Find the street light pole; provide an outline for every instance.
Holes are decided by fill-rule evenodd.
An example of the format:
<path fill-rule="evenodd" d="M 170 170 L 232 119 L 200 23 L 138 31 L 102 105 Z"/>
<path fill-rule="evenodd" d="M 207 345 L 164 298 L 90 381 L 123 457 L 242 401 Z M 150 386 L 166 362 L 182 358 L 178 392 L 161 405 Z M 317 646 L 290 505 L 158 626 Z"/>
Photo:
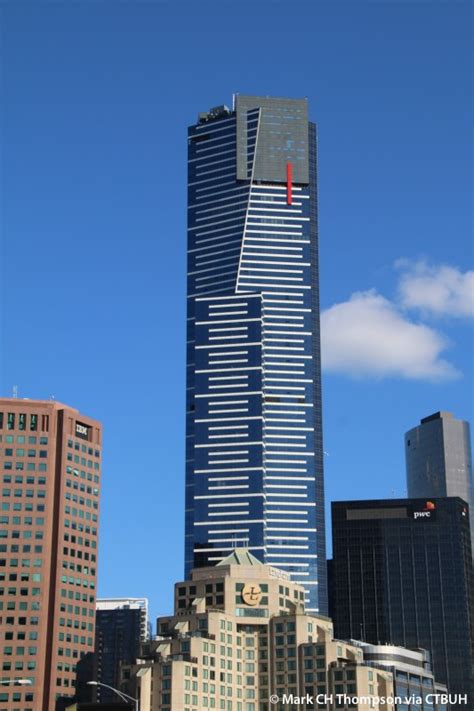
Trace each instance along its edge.
<path fill-rule="evenodd" d="M 139 700 L 126 694 L 123 692 L 111 686 L 101 682 L 93 681 L 88 681 L 86 685 L 98 686 L 106 688 L 112 691 L 118 695 L 122 700 L 127 701 L 132 701 L 135 707 L 135 711 L 139 711 Z"/>

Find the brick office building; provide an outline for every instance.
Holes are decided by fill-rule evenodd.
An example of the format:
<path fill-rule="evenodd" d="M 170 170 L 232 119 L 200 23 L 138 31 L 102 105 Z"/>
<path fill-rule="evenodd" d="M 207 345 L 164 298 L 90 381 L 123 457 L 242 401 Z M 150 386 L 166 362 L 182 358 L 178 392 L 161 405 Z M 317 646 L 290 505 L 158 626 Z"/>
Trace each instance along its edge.
<path fill-rule="evenodd" d="M 57 697 L 74 696 L 76 665 L 83 654 L 93 650 L 95 617 L 101 448 L 101 424 L 70 407 L 53 401 L 9 399 L 0 399 L 0 474 L 2 482 L 0 501 L 0 673 L 0 711 L 53 711 Z M 23 680 L 21 685 L 11 684 L 16 680 Z"/>

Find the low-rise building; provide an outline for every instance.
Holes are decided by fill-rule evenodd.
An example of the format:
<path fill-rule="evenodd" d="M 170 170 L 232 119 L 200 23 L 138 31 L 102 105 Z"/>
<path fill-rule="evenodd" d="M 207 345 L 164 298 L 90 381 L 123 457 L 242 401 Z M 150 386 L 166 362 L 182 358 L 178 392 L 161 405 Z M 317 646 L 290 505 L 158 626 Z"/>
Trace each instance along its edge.
<path fill-rule="evenodd" d="M 448 707 L 445 699 L 448 692 L 446 686 L 436 682 L 432 670 L 430 653 L 426 650 L 422 649 L 413 650 L 398 646 L 386 644 L 382 645 L 374 645 L 363 642 L 350 640 L 352 643 L 362 649 L 365 664 L 390 671 L 393 677 L 394 697 L 401 700 L 395 703 L 396 711 L 404 711 L 409 708 L 418 708 L 436 711 L 445 711 Z"/>

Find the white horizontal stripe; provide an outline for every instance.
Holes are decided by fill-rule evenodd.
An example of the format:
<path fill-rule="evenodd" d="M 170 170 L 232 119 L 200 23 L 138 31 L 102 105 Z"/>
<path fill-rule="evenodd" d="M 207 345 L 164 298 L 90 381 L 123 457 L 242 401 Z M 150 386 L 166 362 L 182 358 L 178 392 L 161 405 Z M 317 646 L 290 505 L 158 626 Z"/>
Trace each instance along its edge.
<path fill-rule="evenodd" d="M 236 319 L 226 319 L 222 320 L 218 319 L 210 319 L 203 321 L 197 321 L 195 325 L 211 325 L 226 324 L 247 323 L 252 322 L 261 321 L 261 317 L 254 317 L 256 318 Z M 238 311 L 234 312 L 226 312 L 225 315 L 240 315 L 247 314 L 247 311 Z M 223 330 L 236 330 L 234 329 L 210 329 L 210 331 Z M 217 315 L 216 313 L 211 315 Z"/>
<path fill-rule="evenodd" d="M 292 523 L 302 523 L 300 524 L 308 523 L 307 519 L 267 519 L 267 522 L 271 522 Z M 302 529 L 294 529 L 297 530 L 303 530 L 303 526 Z M 267 530 L 272 530 L 272 529 L 267 528 Z M 274 529 L 274 530 L 278 530 L 279 529 Z M 305 527 L 304 530 L 306 530 Z"/>
<path fill-rule="evenodd" d="M 229 223 L 234 223 L 233 225 L 230 225 L 227 227 L 231 229 L 238 226 L 235 223 L 237 218 L 235 217 L 229 218 L 224 220 L 218 219 L 216 215 L 213 222 L 208 222 L 205 224 L 195 226 L 187 228 L 188 233 L 192 232 L 196 232 L 195 236 L 198 237 L 214 232 L 219 231 L 220 227 L 217 227 L 213 230 L 210 231 L 206 229 L 215 225 L 221 226 Z M 239 214 L 245 212 L 245 208 L 240 208 L 242 209 L 236 210 L 234 214 Z M 195 230 L 201 230 L 204 229 L 207 231 L 199 232 Z M 214 219 L 209 217 L 208 219 Z M 238 219 L 241 221 L 241 218 Z"/>
<path fill-rule="evenodd" d="M 247 381 L 249 376 L 246 374 L 242 374 L 244 375 L 231 375 L 208 377 L 209 382 L 219 381 L 240 380 L 245 380 Z M 217 387 L 227 387 L 224 385 L 220 385 L 218 386 L 214 386 Z M 236 384 L 234 385 L 238 385 L 240 384 Z"/>
<path fill-rule="evenodd" d="M 226 256 L 221 258 L 213 259 L 207 259 L 211 254 L 202 254 L 204 255 L 197 254 L 195 259 L 197 268 L 206 265 L 220 263 L 224 262 L 226 263 L 231 261 L 236 260 L 237 256 L 240 251 L 240 247 L 234 247 L 236 248 L 222 250 L 212 253 L 214 257 L 217 254 L 226 254 Z M 232 254 L 232 257 L 227 255 Z M 201 251 L 200 249 L 195 251 Z M 188 271 L 188 275 L 190 274 Z"/>
<path fill-rule="evenodd" d="M 206 285 L 198 284 L 197 282 L 207 281 L 216 279 L 216 277 L 223 277 L 232 276 L 236 275 L 236 270 L 234 267 L 231 271 L 219 272 L 217 274 L 213 274 L 203 277 L 199 277 L 195 278 L 196 286 L 195 288 L 206 288 Z M 218 284 L 228 283 L 226 282 L 232 280 L 220 280 L 218 281 L 213 281 L 212 287 Z M 205 271 L 215 271 L 219 267 L 215 267 L 211 270 L 202 270 Z"/>
<path fill-rule="evenodd" d="M 257 254 L 254 256 L 268 256 L 272 254 L 274 250 L 303 252 L 303 248 L 298 246 L 296 248 L 290 244 L 296 241 L 291 239 L 291 243 L 286 240 L 276 240 L 279 242 L 288 242 L 288 244 L 284 246 L 257 244 L 252 245 L 248 241 L 265 242 L 263 241 L 272 242 L 273 240 L 268 240 L 258 239 L 254 237 L 250 237 L 245 240 L 243 254 L 245 254 L 245 250 L 249 249 L 262 250 L 267 250 L 268 253 Z M 294 255 L 280 255 L 289 258 Z M 294 258 L 302 258 L 303 254 L 301 254 L 296 257 Z"/>
<path fill-rule="evenodd" d="M 227 160 L 217 161 L 220 163 L 228 163 L 228 165 L 224 165 L 219 168 L 215 169 L 207 170 L 196 170 L 195 177 L 200 179 L 202 176 L 213 175 L 219 173 L 228 169 L 235 170 L 235 157 L 231 157 L 228 162 Z M 221 176 L 215 176 L 216 178 L 223 177 L 227 178 L 230 174 L 225 174 Z M 187 184 L 190 185 L 196 184 L 193 182 Z M 201 183 L 201 179 L 197 182 Z"/>
<path fill-rule="evenodd" d="M 248 458 L 243 458 L 241 459 L 217 460 L 210 462 L 209 463 L 210 466 L 216 465 L 237 464 L 241 463 L 242 464 L 246 464 L 250 463 Z"/>
<path fill-rule="evenodd" d="M 196 374 L 216 373 L 221 372 L 235 372 L 235 368 L 214 368 L 216 369 L 211 369 L 195 370 Z M 247 366 L 239 368 L 239 372 L 243 371 L 254 370 L 261 370 L 263 366 Z M 235 361 L 228 361 L 226 362 L 246 362 L 242 360 L 237 360 Z M 218 361 L 218 363 L 225 363 L 226 361 L 222 361 Z M 210 377 L 209 380 L 213 380 Z M 232 377 L 230 376 L 224 376 L 227 377 Z"/>
<path fill-rule="evenodd" d="M 245 262 L 243 260 L 241 263 L 241 269 L 258 272 L 261 278 L 270 278 L 263 275 L 263 273 L 267 274 L 295 274 L 302 275 L 305 271 L 302 269 L 296 269 L 264 268 L 244 267 Z M 280 263 L 274 263 L 276 267 L 280 266 Z M 291 266 L 302 266 L 304 265 L 299 265 L 291 264 Z M 292 280 L 300 280 L 294 278 Z M 258 278 L 257 276 L 252 278 Z"/>
<path fill-rule="evenodd" d="M 209 365 L 217 365 L 233 363 L 248 363 L 248 357 L 243 359 L 221 360 L 209 360 Z M 203 371 L 204 372 L 222 372 L 222 369 L 217 369 L 213 370 Z M 209 357 L 217 357 L 217 355 L 222 355 L 224 354 L 215 354 Z M 258 369 L 262 369 L 259 366 Z M 225 354 L 226 356 L 230 354 Z"/>
<path fill-rule="evenodd" d="M 223 217 L 239 214 L 245 211 L 245 206 L 240 208 L 232 209 L 225 212 L 221 212 L 217 214 L 207 215 L 203 217 L 195 217 L 195 222 L 203 222 L 207 223 L 196 227 L 188 228 L 190 230 L 199 229 L 202 227 L 206 227 L 215 224 L 225 223 L 230 220 L 222 220 Z M 214 213 L 217 208 L 209 208 L 198 212 L 199 215 L 206 213 Z M 248 200 L 241 200 L 238 202 L 230 204 L 229 207 L 233 207 L 235 205 L 246 205 Z M 216 222 L 209 222 L 209 220 L 216 220 Z M 225 209 L 225 205 L 220 207 Z"/>
<path fill-rule="evenodd" d="M 207 480 L 210 482 L 216 482 L 220 481 L 224 482 L 235 481 L 247 481 L 249 480 L 249 476 L 243 475 L 245 476 L 223 477 L 211 477 Z"/>
<path fill-rule="evenodd" d="M 222 266 L 217 265 L 215 266 L 202 269 L 198 269 L 190 272 L 187 272 L 187 276 L 193 276 L 199 274 L 211 272 L 215 272 L 217 270 L 221 270 Z M 225 272 L 219 272 L 216 276 L 226 275 L 229 274 L 233 274 L 235 270 Z M 196 281 L 201 281 L 205 278 L 197 278 Z M 225 268 L 232 265 L 226 264 Z"/>
<path fill-rule="evenodd" d="M 272 281 L 280 281 L 303 282 L 303 277 L 294 277 L 296 276 L 288 277 L 276 275 L 267 275 L 259 273 L 264 270 L 256 270 L 259 272 L 256 274 L 243 274 L 241 273 L 240 277 L 239 282 L 243 282 L 247 280 L 262 280 L 264 279 Z M 284 273 L 290 273 L 292 270 L 265 270 L 270 271 Z M 285 288 L 306 288 L 301 286 L 293 287 L 285 284 Z M 268 288 L 271 284 L 265 284 L 261 286 L 264 286 Z M 255 285 L 248 285 L 251 286 L 257 286 Z"/>
<path fill-rule="evenodd" d="M 285 468 L 271 467 L 267 467 L 267 471 L 271 471 L 275 472 L 277 471 L 281 472 L 306 473 L 306 469 L 304 468 Z"/>
<path fill-rule="evenodd" d="M 315 554 L 280 554 L 273 552 L 272 555 L 273 557 L 284 558 L 288 558 L 292 557 L 308 559 L 306 558 L 315 558 L 319 557 Z"/>
<path fill-rule="evenodd" d="M 313 532 L 317 532 L 317 529 L 315 528 L 300 527 L 296 528 L 280 527 L 270 527 L 266 529 L 268 530 L 267 531 L 290 532 L 296 532 L 303 533 L 307 532 L 309 533 Z"/>
<path fill-rule="evenodd" d="M 256 283 L 254 284 L 242 284 L 243 287 L 247 286 L 250 288 L 259 288 L 257 287 L 266 288 L 273 288 L 278 289 L 284 286 L 280 284 Z M 285 288 L 294 289 L 303 289 L 307 290 L 311 289 L 311 286 L 295 285 L 293 286 L 288 284 L 284 284 Z M 244 281 L 250 277 L 243 275 L 240 277 L 240 281 Z M 293 281 L 302 281 L 297 279 L 293 279 Z M 280 291 L 276 293 L 281 293 Z"/>
<path fill-rule="evenodd" d="M 272 353 L 268 356 L 274 358 L 285 358 L 304 359 L 309 360 L 307 359 L 312 359 L 312 355 L 290 354 L 286 354 Z M 290 363 L 285 363 L 285 367 L 287 367 L 291 365 Z M 295 349 L 290 349 L 293 350 Z"/>
<path fill-rule="evenodd" d="M 207 429 L 212 430 L 226 430 L 230 429 L 234 430 L 239 429 L 244 429 L 248 430 L 249 426 L 248 424 L 244 424 L 240 425 L 232 425 L 218 426 L 210 427 Z"/>
<path fill-rule="evenodd" d="M 195 300 L 199 301 L 219 301 L 238 300 L 242 300 L 242 295 L 224 295 L 220 297 L 213 297 L 208 298 L 206 297 L 202 297 Z M 255 298 L 260 299 L 260 295 L 254 295 L 250 294 L 247 298 Z M 238 304 L 226 304 L 226 306 L 235 306 Z M 210 303 L 209 308 L 214 308 Z M 215 308 L 219 308 L 219 305 L 216 305 Z M 245 304 L 239 304 L 240 306 Z"/>
<path fill-rule="evenodd" d="M 198 131 L 206 129 L 210 134 L 216 133 L 222 130 L 226 130 L 231 127 L 225 124 L 229 124 L 231 122 L 235 123 L 236 119 L 235 115 L 227 119 L 219 119 L 218 122 L 209 124 L 205 122 L 193 127 Z M 220 127 L 224 125 L 224 129 Z M 196 133 L 195 136 L 200 135 Z M 190 135 L 189 138 L 193 138 Z"/>
<path fill-rule="evenodd" d="M 293 499 L 297 498 L 306 499 L 308 494 L 304 493 L 288 493 L 287 491 L 283 492 L 278 491 L 274 492 L 266 490 L 267 496 L 273 498 L 277 497 L 280 499 L 277 501 L 267 501 L 268 505 L 280 505 L 284 503 L 294 506 L 310 505 L 308 504 L 301 504 L 292 500 L 290 501 L 285 501 L 285 499 Z M 308 488 L 303 486 L 298 488 L 306 489 Z M 296 488 L 288 486 L 288 489 Z M 285 488 L 283 487 L 274 487 L 272 488 Z"/>
<path fill-rule="evenodd" d="M 284 202 L 280 203 L 277 203 L 269 201 L 256 201 L 251 198 L 250 207 L 250 211 L 256 211 L 263 212 L 267 214 L 276 212 L 277 213 L 282 213 L 286 214 L 293 213 L 302 214 L 302 210 L 298 209 L 284 208 L 262 207 L 256 206 L 258 205 L 265 204 L 270 206 L 277 204 L 285 204 Z M 292 217 L 288 219 L 296 219 Z M 252 196 L 253 199 L 253 193 Z"/>
<path fill-rule="evenodd" d="M 236 348 L 237 347 L 241 347 L 260 346 L 262 345 L 261 341 L 257 341 L 259 342 L 243 342 L 238 344 L 234 344 Z M 207 349 L 223 347 L 229 347 L 228 344 L 224 344 L 221 346 L 216 345 L 218 344 L 213 344 L 209 345 L 200 345 L 196 346 L 196 349 Z M 229 353 L 230 356 L 234 353 Z"/>
<path fill-rule="evenodd" d="M 299 262 L 296 264 L 293 262 L 278 261 L 258 260 L 248 259 L 242 258 L 242 265 L 247 264 L 267 265 L 284 266 L 299 266 L 303 267 L 312 266 L 307 262 Z M 264 269 L 258 271 L 276 271 L 274 270 Z M 294 257 L 295 260 L 302 257 Z M 302 273 L 302 270 L 298 270 L 298 273 Z M 255 254 L 250 256 L 256 256 Z M 288 269 L 283 271 L 289 271 Z"/>
<path fill-rule="evenodd" d="M 226 529 L 210 531 L 208 533 L 209 536 L 230 534 L 235 533 L 239 534 L 249 533 L 249 528 L 239 528 L 237 529 Z M 220 522 L 221 525 L 226 525 L 225 522 Z M 217 525 L 215 522 L 211 525 Z M 230 540 L 239 540 L 233 538 Z"/>
<path fill-rule="evenodd" d="M 281 313 L 292 312 L 311 312 L 311 308 L 294 308 L 285 306 L 285 307 L 274 307 L 267 304 L 271 303 L 275 303 L 290 304 L 292 303 L 297 304 L 301 304 L 305 302 L 299 301 L 288 301 L 272 299 L 264 300 L 264 307 L 265 311 L 277 311 Z"/>
<path fill-rule="evenodd" d="M 241 520 L 233 521 L 219 522 L 220 525 L 227 525 L 244 524 L 246 525 L 254 523 L 264 523 L 264 519 L 244 519 L 242 522 Z M 207 521 L 208 520 L 200 522 L 194 522 L 194 526 L 215 526 L 217 522 Z M 219 533 L 224 533 L 228 531 L 219 531 Z M 242 512 L 243 515 L 247 515 L 247 512 Z M 235 532 L 240 532 L 239 530 Z"/>
<path fill-rule="evenodd" d="M 265 479 L 266 482 L 271 480 L 272 481 L 276 480 L 281 481 L 289 482 L 300 481 L 309 481 L 314 482 L 315 478 L 313 477 L 308 476 L 304 477 L 290 477 L 270 476 L 266 476 Z"/>
<path fill-rule="evenodd" d="M 263 419 L 261 415 L 257 416 L 248 416 L 243 418 L 241 417 L 235 417 L 217 418 L 213 418 L 195 419 L 196 423 L 206 423 L 210 422 L 213 423 L 221 421 L 228 421 L 257 420 L 261 420 Z"/>
<path fill-rule="evenodd" d="M 235 185 L 235 180 L 231 180 L 226 182 L 219 182 L 218 184 L 199 188 L 196 188 L 194 192 L 196 193 L 196 199 L 199 199 L 200 197 L 205 198 L 216 195 L 221 194 L 226 191 L 216 191 L 216 188 L 225 186 L 230 185 L 234 186 L 233 189 L 237 189 Z M 216 181 L 216 178 L 204 181 L 199 181 L 195 184 L 203 183 L 212 182 Z M 201 196 L 197 195 L 198 192 L 209 193 Z M 190 184 L 188 182 L 188 187 Z"/>
<path fill-rule="evenodd" d="M 225 397 L 231 393 L 203 393 L 201 394 L 196 394 L 195 398 L 200 398 L 221 397 Z M 249 395 L 262 394 L 261 390 L 257 391 L 249 391 L 244 394 Z M 209 403 L 212 404 L 226 404 L 228 403 L 219 403 Z M 236 393 L 236 395 L 242 395 L 242 393 Z M 239 401 L 240 403 L 245 401 Z M 230 405 L 234 403 L 229 403 Z"/>
<path fill-rule="evenodd" d="M 215 444 L 197 444 L 196 443 L 195 448 L 204 448 L 219 447 L 226 446 L 222 444 L 224 443 L 217 443 Z M 261 445 L 264 443 L 261 441 L 249 441 L 251 442 L 246 442 L 241 445 L 246 447 L 252 445 Z M 232 435 L 235 436 L 243 436 L 241 435 Z M 233 446 L 237 445 L 233 442 Z M 234 453 L 238 453 L 240 452 L 236 452 Z M 224 454 L 224 452 L 221 453 Z M 227 435 L 222 435 L 225 436 Z"/>
<path fill-rule="evenodd" d="M 303 379 L 293 378 L 289 379 L 285 378 L 266 377 L 266 382 L 275 382 L 298 383 L 309 383 L 313 382 L 312 379 Z M 278 388 L 281 386 L 274 386 L 274 389 Z M 293 374 L 292 371 L 291 374 Z"/>
<path fill-rule="evenodd" d="M 262 471 L 263 468 L 255 466 L 255 467 L 221 468 L 222 469 L 195 469 L 194 472 L 196 474 L 200 474 L 200 473 L 204 474 L 208 473 L 210 474 L 223 473 L 229 471 L 239 471 L 237 472 L 246 471 Z"/>
<path fill-rule="evenodd" d="M 208 487 L 209 491 L 216 490 L 228 490 L 233 489 L 231 490 L 240 489 L 249 489 L 249 484 L 244 485 L 240 485 L 232 484 L 228 486 L 219 485 L 215 486 L 210 486 Z"/>
<path fill-rule="evenodd" d="M 271 215 L 267 209 L 263 211 L 267 214 L 250 214 L 252 211 L 258 209 L 253 207 L 249 207 L 249 218 L 248 226 L 261 228 L 261 232 L 266 232 L 265 227 L 271 227 L 275 228 L 282 227 L 287 227 L 293 229 L 298 229 L 302 230 L 303 226 L 301 223 L 310 221 L 310 217 L 302 217 L 301 210 L 299 215 L 295 216 L 287 215 Z"/>
<path fill-rule="evenodd" d="M 219 179 L 228 178 L 234 178 L 234 170 L 231 170 L 231 172 L 220 176 L 216 176 L 212 178 L 202 179 L 187 183 L 189 187 L 196 185 L 201 185 L 204 183 L 212 182 Z M 235 181 L 231 180 L 225 183 L 220 182 L 220 186 L 229 184 L 230 186 Z"/>
<path fill-rule="evenodd" d="M 295 485 L 287 483 L 288 484 L 269 484 L 266 477 L 265 483 L 265 487 L 273 489 L 294 490 L 307 490 L 307 485 Z M 286 481 L 292 481 L 291 478 Z"/>
<path fill-rule="evenodd" d="M 248 307 L 248 303 L 244 301 L 237 301 L 239 302 L 221 304 L 223 303 L 209 304 L 209 309 L 230 308 Z M 234 297 L 228 297 L 222 296 L 222 300 L 230 298 L 236 298 Z M 210 316 L 216 315 L 210 313 Z"/>
<path fill-rule="evenodd" d="M 237 494 L 225 494 L 219 495 L 217 494 L 200 496 L 196 496 L 195 499 L 209 500 L 220 499 L 225 499 L 248 498 L 260 498 L 264 497 L 264 493 L 241 493 Z M 229 505 L 228 503 L 224 505 Z"/>
<path fill-rule="evenodd" d="M 236 151 L 235 144 L 235 140 L 228 143 L 210 147 L 214 149 L 211 153 L 199 155 L 193 158 L 188 158 L 188 166 L 194 167 L 190 165 L 201 161 L 202 165 L 198 165 L 194 166 L 196 169 L 196 175 L 200 175 L 197 171 L 202 169 L 202 167 L 218 164 L 232 160 L 235 160 Z M 227 148 L 227 149 L 220 151 L 219 148 L 230 145 L 233 145 L 232 149 Z M 225 156 L 225 158 L 217 160 L 213 160 L 214 157 L 218 157 L 221 156 Z"/>
<path fill-rule="evenodd" d="M 265 337 L 269 335 L 304 336 L 311 336 L 313 333 L 306 331 L 297 331 L 299 332 L 280 330 L 275 330 L 275 327 L 279 327 L 284 324 L 274 324 L 267 324 L 265 328 L 264 333 Z M 285 324 L 286 329 L 289 327 L 294 328 L 303 328 L 305 324 L 299 323 L 293 324 Z M 274 340 L 279 340 L 284 341 L 289 339 L 271 339 Z M 303 340 L 295 341 L 296 342 L 304 342 Z"/>
<path fill-rule="evenodd" d="M 230 383 L 218 385 L 208 385 L 208 389 L 210 390 L 217 389 L 223 389 L 228 388 L 232 385 L 233 388 L 244 388 L 249 387 L 249 383 L 247 382 L 243 382 L 241 383 L 234 383 L 230 384 Z"/>

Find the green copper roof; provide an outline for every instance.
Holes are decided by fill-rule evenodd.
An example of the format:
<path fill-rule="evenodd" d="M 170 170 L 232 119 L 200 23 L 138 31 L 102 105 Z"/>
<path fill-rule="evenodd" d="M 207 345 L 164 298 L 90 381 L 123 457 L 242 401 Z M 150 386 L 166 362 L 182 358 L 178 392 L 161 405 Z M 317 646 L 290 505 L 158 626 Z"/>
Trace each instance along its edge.
<path fill-rule="evenodd" d="M 248 549 L 244 548 L 236 548 L 233 552 L 217 564 L 219 566 L 238 565 L 255 566 L 259 566 L 263 565 L 255 556 L 250 553 Z"/>

